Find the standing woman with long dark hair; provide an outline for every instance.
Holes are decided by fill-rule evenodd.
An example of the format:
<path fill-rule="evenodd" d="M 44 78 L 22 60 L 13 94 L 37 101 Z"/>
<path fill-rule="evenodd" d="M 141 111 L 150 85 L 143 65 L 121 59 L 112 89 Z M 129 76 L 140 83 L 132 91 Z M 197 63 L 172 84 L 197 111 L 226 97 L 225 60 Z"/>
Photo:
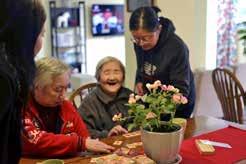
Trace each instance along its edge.
<path fill-rule="evenodd" d="M 20 132 L 21 128 L 21 108 L 26 104 L 28 95 L 29 89 L 32 84 L 35 73 L 35 69 L 34 56 L 38 53 L 42 46 L 42 41 L 44 33 L 44 24 L 46 19 L 46 15 L 40 0 L 1 0 L 0 3 L 0 128 L 1 132 L 0 139 L 0 164 L 13 164 L 18 163 L 21 156 L 21 136 Z"/>
<path fill-rule="evenodd" d="M 179 106 L 176 112 L 176 117 L 180 117 L 189 118 L 193 110 L 194 105 L 195 101 L 195 88 L 194 83 L 193 74 L 190 67 L 189 58 L 189 51 L 187 46 L 180 37 L 175 34 L 175 28 L 171 20 L 167 18 L 162 17 L 158 17 L 158 12 L 160 12 L 160 9 L 156 7 L 142 7 L 135 10 L 132 14 L 130 18 L 129 28 L 133 37 L 132 40 L 134 44 L 134 48 L 136 55 L 137 64 L 136 81 L 135 91 L 142 96 L 146 92 L 145 83 L 152 83 L 157 80 L 159 80 L 164 84 L 172 85 L 179 89 L 180 89 L 181 93 L 188 98 L 188 103 L 184 105 Z"/>

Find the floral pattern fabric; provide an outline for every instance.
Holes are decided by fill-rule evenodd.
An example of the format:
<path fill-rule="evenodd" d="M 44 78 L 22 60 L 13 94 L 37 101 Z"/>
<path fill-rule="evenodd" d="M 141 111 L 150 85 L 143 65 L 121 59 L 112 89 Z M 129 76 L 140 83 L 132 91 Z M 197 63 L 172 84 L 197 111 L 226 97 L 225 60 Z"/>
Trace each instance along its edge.
<path fill-rule="evenodd" d="M 236 6 L 237 0 L 218 0 L 218 15 L 217 28 L 218 26 L 217 33 L 217 60 L 216 62 L 218 67 L 232 66 L 236 64 L 237 60 L 237 56 L 236 37 L 236 33 L 237 31 L 235 19 L 236 15 Z"/>

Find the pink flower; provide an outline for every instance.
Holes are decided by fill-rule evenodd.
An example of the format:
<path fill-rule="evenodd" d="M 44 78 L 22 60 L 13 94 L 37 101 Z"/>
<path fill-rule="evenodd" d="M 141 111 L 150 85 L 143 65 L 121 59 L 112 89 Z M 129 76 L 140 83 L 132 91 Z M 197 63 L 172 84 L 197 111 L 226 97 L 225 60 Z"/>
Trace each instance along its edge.
<path fill-rule="evenodd" d="M 161 82 L 162 81 L 158 80 L 154 82 L 154 85 L 161 86 Z"/>
<path fill-rule="evenodd" d="M 168 85 L 167 87 L 167 91 L 174 91 L 175 89 L 175 87 L 171 85 Z"/>
<path fill-rule="evenodd" d="M 161 86 L 161 82 L 162 81 L 158 80 L 157 81 L 156 80 L 152 86 L 153 89 L 158 89 L 159 86 Z"/>
<path fill-rule="evenodd" d="M 136 95 L 135 98 L 136 101 L 140 100 L 142 97 L 143 96 Z"/>
<path fill-rule="evenodd" d="M 158 85 L 154 84 L 153 83 L 152 87 L 154 90 L 158 89 Z"/>
<path fill-rule="evenodd" d="M 129 98 L 128 103 L 131 104 L 135 104 L 136 102 L 135 95 L 133 93 L 129 95 Z"/>
<path fill-rule="evenodd" d="M 188 101 L 186 97 L 182 96 L 181 97 L 181 102 L 182 104 L 186 104 Z"/>
<path fill-rule="evenodd" d="M 120 120 L 122 117 L 122 113 L 118 113 L 120 114 L 115 114 L 112 119 L 115 123 L 115 121 L 120 121 Z"/>
<path fill-rule="evenodd" d="M 146 87 L 150 92 L 152 88 L 152 86 L 149 82 L 148 84 L 147 82 Z"/>
<path fill-rule="evenodd" d="M 134 98 L 135 94 L 134 96 L 134 93 L 133 93 L 129 95 L 129 98 Z"/>
<path fill-rule="evenodd" d="M 128 101 L 129 104 L 135 104 L 136 103 L 136 99 L 131 97 L 130 97 Z"/>
<path fill-rule="evenodd" d="M 149 112 L 146 116 L 147 121 L 149 119 L 151 119 L 157 117 L 155 113 L 151 112 Z"/>
<path fill-rule="evenodd" d="M 156 90 L 160 85 L 161 87 L 161 82 L 159 81 L 157 81 L 153 84 L 151 84 L 147 83 L 146 86 L 149 91 L 153 90 L 152 89 Z"/>
<path fill-rule="evenodd" d="M 179 104 L 181 101 L 181 94 L 175 94 L 172 96 L 172 100 L 176 103 Z"/>
<path fill-rule="evenodd" d="M 167 86 L 166 85 L 162 85 L 161 88 L 163 91 L 167 91 Z"/>

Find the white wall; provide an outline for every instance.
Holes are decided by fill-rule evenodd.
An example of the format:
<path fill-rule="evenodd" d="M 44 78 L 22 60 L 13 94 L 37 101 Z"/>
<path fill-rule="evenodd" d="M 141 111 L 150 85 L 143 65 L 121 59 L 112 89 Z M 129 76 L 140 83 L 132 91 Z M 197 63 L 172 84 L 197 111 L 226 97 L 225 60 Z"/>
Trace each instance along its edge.
<path fill-rule="evenodd" d="M 96 3 L 101 4 L 124 4 L 124 0 L 88 0 L 90 1 L 85 1 L 86 5 L 86 11 L 87 37 L 87 68 L 88 66 L 87 72 L 90 74 L 94 75 L 97 62 L 102 58 L 106 56 L 112 56 L 116 57 L 121 60 L 124 65 L 125 63 L 125 39 L 124 35 L 120 36 L 111 36 L 97 37 L 93 37 L 91 34 L 90 17 L 90 13 L 91 5 Z"/>
<path fill-rule="evenodd" d="M 97 62 L 102 58 L 106 56 L 114 56 L 118 58 L 125 64 L 125 39 L 124 35 L 120 36 L 94 37 L 92 37 L 90 29 L 90 11 L 91 5 L 96 3 L 101 4 L 124 4 L 124 0 L 87 0 L 89 1 L 85 1 L 86 7 L 85 14 L 86 12 L 86 33 L 87 39 L 86 43 L 87 53 L 87 72 L 90 74 L 94 75 Z M 46 31 L 43 49 L 41 51 L 38 56 L 38 58 L 48 55 L 48 56 L 51 55 L 51 51 L 50 30 L 50 21 L 49 8 L 49 4 L 48 0 L 44 0 L 46 1 L 43 1 L 46 11 L 48 20 L 46 23 Z M 71 3 L 72 0 L 67 0 Z M 73 2 L 75 1 L 77 0 L 73 0 Z"/>
<path fill-rule="evenodd" d="M 206 23 L 207 35 L 208 33 L 206 40 L 206 67 L 204 68 L 210 69 L 210 70 L 215 68 L 216 66 L 217 47 L 217 8 L 218 2 L 213 0 L 207 0 L 207 20 L 206 18 L 207 25 Z"/>
<path fill-rule="evenodd" d="M 126 64 L 126 70 L 125 85 L 129 88 L 133 89 L 134 87 L 135 76 L 136 68 L 136 63 L 135 54 L 133 49 L 133 45 L 131 41 L 130 40 L 131 36 L 129 30 L 129 23 L 130 13 L 126 11 L 126 6 L 125 8 L 125 40 L 126 56 L 125 60 Z M 125 0 L 125 4 L 127 4 L 126 0 Z"/>

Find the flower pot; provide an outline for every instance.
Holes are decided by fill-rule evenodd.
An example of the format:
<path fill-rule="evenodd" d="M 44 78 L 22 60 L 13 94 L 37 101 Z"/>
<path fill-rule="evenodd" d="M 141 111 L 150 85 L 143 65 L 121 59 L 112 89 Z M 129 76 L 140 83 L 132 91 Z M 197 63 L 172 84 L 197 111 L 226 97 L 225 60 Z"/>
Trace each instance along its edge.
<path fill-rule="evenodd" d="M 184 136 L 185 132 L 187 124 L 187 120 L 183 118 L 173 118 L 173 123 L 180 125 L 183 129 L 183 134 Z"/>
<path fill-rule="evenodd" d="M 173 132 L 152 132 L 142 129 L 141 132 L 141 137 L 143 144 L 145 154 L 159 164 L 172 163 L 177 159 L 180 148 L 183 138 L 182 127 L 178 130 Z"/>

